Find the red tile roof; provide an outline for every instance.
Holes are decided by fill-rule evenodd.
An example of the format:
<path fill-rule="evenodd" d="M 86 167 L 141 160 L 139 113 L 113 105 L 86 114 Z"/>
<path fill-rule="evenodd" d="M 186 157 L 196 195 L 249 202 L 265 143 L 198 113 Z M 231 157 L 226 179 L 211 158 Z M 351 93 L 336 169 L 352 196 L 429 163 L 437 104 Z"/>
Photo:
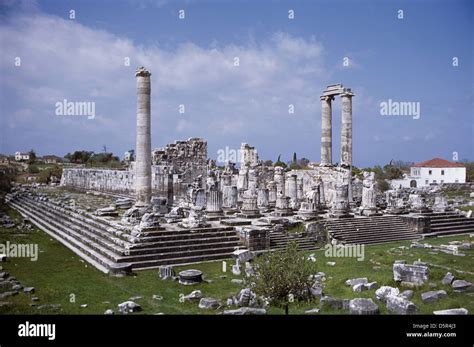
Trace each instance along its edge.
<path fill-rule="evenodd" d="M 465 167 L 463 164 L 459 163 L 452 162 L 439 158 L 435 158 L 430 160 L 415 164 L 413 167 L 427 167 L 436 168 L 455 167 Z"/>

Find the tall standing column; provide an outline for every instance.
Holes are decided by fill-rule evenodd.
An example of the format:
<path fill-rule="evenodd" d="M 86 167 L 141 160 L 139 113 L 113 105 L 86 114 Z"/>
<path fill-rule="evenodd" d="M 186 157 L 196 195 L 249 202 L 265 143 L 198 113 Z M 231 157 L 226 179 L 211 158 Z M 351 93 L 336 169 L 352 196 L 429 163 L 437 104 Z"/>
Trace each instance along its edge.
<path fill-rule="evenodd" d="M 334 97 L 330 96 L 321 96 L 322 110 L 322 115 L 321 138 L 321 161 L 320 166 L 328 166 L 332 165 L 332 107 L 331 103 Z"/>
<path fill-rule="evenodd" d="M 151 73 L 143 67 L 136 69 L 137 87 L 137 116 L 136 139 L 136 160 L 135 164 L 136 194 L 136 206 L 146 206 L 150 204 L 151 194 L 151 105 L 150 101 L 151 91 L 151 86 L 150 79 Z"/>
<path fill-rule="evenodd" d="M 342 112 L 341 137 L 341 166 L 350 167 L 352 166 L 352 98 L 354 94 L 350 92 L 350 88 L 341 94 Z"/>

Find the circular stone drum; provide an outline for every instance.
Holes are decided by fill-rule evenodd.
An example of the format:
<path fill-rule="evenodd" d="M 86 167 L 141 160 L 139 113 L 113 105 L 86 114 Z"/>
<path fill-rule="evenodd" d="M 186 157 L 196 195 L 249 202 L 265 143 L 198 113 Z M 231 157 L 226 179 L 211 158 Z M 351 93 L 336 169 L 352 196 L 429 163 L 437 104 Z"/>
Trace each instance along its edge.
<path fill-rule="evenodd" d="M 180 272 L 179 275 L 179 283 L 186 285 L 193 285 L 202 282 L 202 271 L 191 269 L 189 270 L 185 270 Z"/>

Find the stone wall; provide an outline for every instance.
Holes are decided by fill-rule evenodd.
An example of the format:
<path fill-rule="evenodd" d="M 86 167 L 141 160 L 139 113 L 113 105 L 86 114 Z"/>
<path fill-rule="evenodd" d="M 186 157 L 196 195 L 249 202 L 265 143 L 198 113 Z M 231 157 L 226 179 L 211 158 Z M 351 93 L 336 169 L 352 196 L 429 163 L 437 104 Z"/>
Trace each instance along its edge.
<path fill-rule="evenodd" d="M 64 168 L 60 186 L 63 186 L 78 189 L 91 190 L 129 195 L 134 194 L 135 188 L 134 184 L 135 180 L 134 167 L 133 162 L 131 166 L 128 170 L 101 169 L 69 168 Z M 170 184 L 172 187 L 173 177 L 168 172 L 168 168 L 163 166 L 152 165 L 152 189 L 153 195 L 159 196 L 168 197 Z"/>

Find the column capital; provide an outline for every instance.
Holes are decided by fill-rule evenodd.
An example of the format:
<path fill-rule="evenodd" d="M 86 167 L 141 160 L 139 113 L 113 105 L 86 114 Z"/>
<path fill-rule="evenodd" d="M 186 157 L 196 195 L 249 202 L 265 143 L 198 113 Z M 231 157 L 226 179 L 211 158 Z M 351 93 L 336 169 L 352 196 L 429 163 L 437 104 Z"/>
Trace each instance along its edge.
<path fill-rule="evenodd" d="M 140 67 L 136 69 L 135 77 L 147 77 L 151 76 L 150 70 L 149 72 L 145 67 Z"/>
<path fill-rule="evenodd" d="M 344 88 L 344 91 L 340 93 L 340 96 L 343 97 L 352 97 L 356 94 L 352 93 L 352 92 L 350 88 Z"/>
<path fill-rule="evenodd" d="M 320 98 L 321 101 L 333 101 L 335 99 L 334 96 L 330 95 L 321 95 Z"/>

